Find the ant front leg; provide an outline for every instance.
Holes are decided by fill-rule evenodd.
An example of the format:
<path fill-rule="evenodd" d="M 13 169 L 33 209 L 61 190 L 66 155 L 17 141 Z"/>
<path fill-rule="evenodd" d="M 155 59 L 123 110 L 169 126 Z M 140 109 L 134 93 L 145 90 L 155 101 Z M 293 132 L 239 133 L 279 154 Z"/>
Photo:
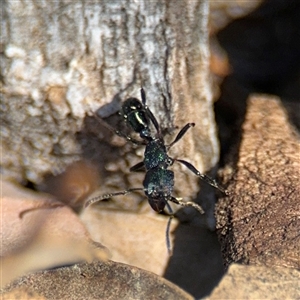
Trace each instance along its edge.
<path fill-rule="evenodd" d="M 145 145 L 148 143 L 145 141 L 140 141 L 135 139 L 130 136 L 123 133 L 117 130 L 114 130 L 115 133 L 119 136 L 124 138 L 134 144 L 139 145 Z"/>
<path fill-rule="evenodd" d="M 95 113 L 94 114 L 95 118 L 97 119 L 100 124 L 101 124 L 109 130 L 113 132 L 119 136 L 126 139 L 134 144 L 139 145 L 145 145 L 148 143 L 145 141 L 140 141 L 135 139 L 128 135 L 124 134 L 124 133 L 119 131 L 115 129 L 104 121 Z"/>
<path fill-rule="evenodd" d="M 200 173 L 192 164 L 184 160 L 178 159 L 174 159 L 174 160 L 179 162 L 184 165 L 197 176 L 201 178 L 200 179 L 204 181 L 210 185 L 221 191 L 222 193 L 227 194 L 227 191 L 222 187 L 213 179 L 204 174 Z"/>
<path fill-rule="evenodd" d="M 186 202 L 181 200 L 181 198 L 176 198 L 171 196 L 168 200 L 173 202 L 174 203 L 184 207 L 190 206 L 194 208 L 202 214 L 204 214 L 204 211 L 201 206 L 195 203 L 196 202 L 188 201 Z"/>
<path fill-rule="evenodd" d="M 130 168 L 130 172 L 138 172 L 142 170 L 143 167 L 144 169 L 145 164 L 144 166 L 144 161 L 142 161 L 138 163 Z"/>

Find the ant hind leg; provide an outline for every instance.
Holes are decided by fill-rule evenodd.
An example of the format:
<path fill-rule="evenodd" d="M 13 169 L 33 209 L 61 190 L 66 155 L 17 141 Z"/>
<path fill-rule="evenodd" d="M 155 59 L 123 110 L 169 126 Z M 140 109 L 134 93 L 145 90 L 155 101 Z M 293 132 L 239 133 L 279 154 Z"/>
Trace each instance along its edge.
<path fill-rule="evenodd" d="M 201 178 L 200 179 L 206 182 L 207 183 L 220 191 L 225 194 L 228 194 L 226 190 L 222 187 L 213 179 L 206 175 L 201 173 L 190 163 L 184 160 L 178 159 L 173 159 L 176 161 L 184 165 L 197 176 Z"/>
<path fill-rule="evenodd" d="M 169 149 L 176 143 L 184 136 L 188 129 L 195 126 L 195 123 L 187 123 L 179 132 L 173 142 L 168 145 L 167 144 L 167 149 Z"/>

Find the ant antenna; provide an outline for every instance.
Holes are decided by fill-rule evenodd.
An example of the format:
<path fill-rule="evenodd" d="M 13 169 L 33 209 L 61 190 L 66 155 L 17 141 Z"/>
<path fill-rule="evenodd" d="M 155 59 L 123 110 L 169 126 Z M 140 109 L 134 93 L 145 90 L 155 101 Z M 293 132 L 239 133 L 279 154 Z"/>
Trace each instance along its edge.
<path fill-rule="evenodd" d="M 108 199 L 114 196 L 123 195 L 127 195 L 129 193 L 136 191 L 143 191 L 146 189 L 142 188 L 133 188 L 119 192 L 111 193 L 100 196 L 95 197 L 88 200 L 85 204 L 85 208 L 93 204 L 102 200 Z"/>
<path fill-rule="evenodd" d="M 167 225 L 166 232 L 166 243 L 169 256 L 172 256 L 173 252 L 173 251 L 170 238 L 170 230 L 171 222 L 174 216 L 172 215 L 170 215 Z"/>
<path fill-rule="evenodd" d="M 170 214 L 166 229 L 166 243 L 169 256 L 172 256 L 173 250 L 172 252 L 172 248 L 170 236 L 170 230 L 171 222 L 174 216 L 173 213 L 172 209 L 169 203 L 166 200 L 166 205 L 171 215 Z"/>

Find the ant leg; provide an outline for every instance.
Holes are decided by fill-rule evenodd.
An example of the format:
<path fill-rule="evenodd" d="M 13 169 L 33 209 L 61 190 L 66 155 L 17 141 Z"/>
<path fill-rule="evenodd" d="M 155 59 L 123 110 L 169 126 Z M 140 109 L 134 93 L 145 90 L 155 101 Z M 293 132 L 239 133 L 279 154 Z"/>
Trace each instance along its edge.
<path fill-rule="evenodd" d="M 146 103 L 146 96 L 145 92 L 143 88 L 141 88 L 141 93 L 142 103 L 144 107 L 146 112 L 154 126 L 159 136 L 161 136 L 161 133 L 159 124 L 157 120 L 149 108 Z"/>
<path fill-rule="evenodd" d="M 97 119 L 99 123 L 100 123 L 109 130 L 113 132 L 119 136 L 126 139 L 127 140 L 137 145 L 145 145 L 148 144 L 144 141 L 140 141 L 135 139 L 130 136 L 123 133 L 117 130 L 116 130 L 104 121 L 95 113 L 94 114 L 95 118 Z"/>
<path fill-rule="evenodd" d="M 170 230 L 171 222 L 174 216 L 173 213 L 172 209 L 168 202 L 166 202 L 166 205 L 171 215 L 170 216 L 167 224 L 166 233 L 166 243 L 169 256 L 173 255 L 172 254 L 172 249 L 170 237 Z"/>
<path fill-rule="evenodd" d="M 144 141 L 140 141 L 135 139 L 130 136 L 123 133 L 117 130 L 114 130 L 114 131 L 118 136 L 122 137 L 131 142 L 134 144 L 139 145 L 145 145 L 148 143 Z"/>
<path fill-rule="evenodd" d="M 148 107 L 149 106 L 145 106 L 146 113 L 147 113 L 155 128 L 159 136 L 161 135 L 160 127 L 157 120 L 151 111 Z"/>
<path fill-rule="evenodd" d="M 145 108 L 146 105 L 146 95 L 144 90 L 142 86 L 140 91 L 141 93 L 142 103 Z"/>
<path fill-rule="evenodd" d="M 188 129 L 195 126 L 195 123 L 187 123 L 180 131 L 177 135 L 173 142 L 168 145 L 167 148 L 168 149 L 170 148 L 176 143 L 184 136 Z"/>
<path fill-rule="evenodd" d="M 122 195 L 126 195 L 127 194 L 136 191 L 140 191 L 145 189 L 143 188 L 133 188 L 119 192 L 112 193 L 108 194 L 103 194 L 105 195 L 95 197 L 88 200 L 85 204 L 85 208 L 93 204 L 102 200 L 108 199 L 114 196 Z"/>
<path fill-rule="evenodd" d="M 173 159 L 179 162 L 184 165 L 197 176 L 201 178 L 200 179 L 204 181 L 210 185 L 221 191 L 222 193 L 227 194 L 227 191 L 216 182 L 215 180 L 204 174 L 202 174 L 190 163 L 184 160 L 178 159 Z"/>
<path fill-rule="evenodd" d="M 140 162 L 130 168 L 130 172 L 137 172 L 141 170 L 144 166 L 144 162 L 142 162 L 144 161 Z"/>
<path fill-rule="evenodd" d="M 194 202 L 190 201 L 186 202 L 181 200 L 181 198 L 176 198 L 171 196 L 171 197 L 167 199 L 179 205 L 184 207 L 189 206 L 190 206 L 194 208 L 202 214 L 204 213 L 204 211 L 201 206 L 197 204 Z"/>

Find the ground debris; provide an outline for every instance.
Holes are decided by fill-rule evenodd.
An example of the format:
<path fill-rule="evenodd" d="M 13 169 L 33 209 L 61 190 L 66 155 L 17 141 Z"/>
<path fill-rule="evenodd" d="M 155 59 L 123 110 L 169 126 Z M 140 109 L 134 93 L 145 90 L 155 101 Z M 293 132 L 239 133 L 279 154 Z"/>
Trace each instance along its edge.
<path fill-rule="evenodd" d="M 299 136 L 296 131 L 290 124 L 286 113 L 279 99 L 275 97 L 256 95 L 249 98 L 247 113 L 244 122 L 238 153 L 234 159 L 236 165 L 228 166 L 224 169 L 223 174 L 228 185 L 229 197 L 220 200 L 216 209 L 218 232 L 221 243 L 224 260 L 227 266 L 233 262 L 238 262 L 271 266 L 283 266 L 300 269 L 300 259 L 299 250 L 300 238 L 299 231 L 300 225 L 299 186 L 300 155 Z"/>

